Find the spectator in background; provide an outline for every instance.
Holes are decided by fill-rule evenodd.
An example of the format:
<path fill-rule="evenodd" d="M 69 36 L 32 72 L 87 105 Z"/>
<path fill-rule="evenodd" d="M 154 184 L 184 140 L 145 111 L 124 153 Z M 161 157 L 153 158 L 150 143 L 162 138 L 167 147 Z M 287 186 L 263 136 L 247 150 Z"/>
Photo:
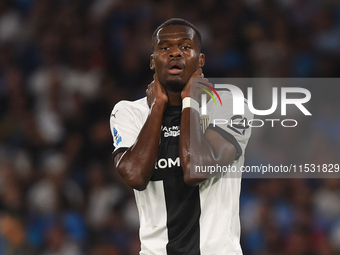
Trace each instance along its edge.
<path fill-rule="evenodd" d="M 103 243 L 105 244 L 100 244 L 96 245 L 91 249 L 90 253 L 87 254 L 89 255 L 123 255 L 123 253 L 118 250 L 114 245 Z"/>
<path fill-rule="evenodd" d="M 25 227 L 23 221 L 23 217 L 17 212 L 9 210 L 4 210 L 6 211 L 1 211 L 0 218 L 0 234 L 1 232 L 0 241 L 0 253 L 3 255 L 34 255 L 36 254 L 27 242 L 26 236 L 26 232 Z"/>
<path fill-rule="evenodd" d="M 68 205 L 72 205 L 73 208 L 81 208 L 84 204 L 84 199 L 82 191 L 76 183 L 66 178 L 67 176 L 67 162 L 65 162 L 65 158 L 60 154 L 53 154 L 46 157 L 44 164 L 45 177 L 34 185 L 32 187 L 29 192 L 28 198 L 30 207 L 33 212 L 44 215 L 53 215 L 59 213 L 62 205 L 62 199 L 66 200 Z"/>
<path fill-rule="evenodd" d="M 22 211 L 18 225 L 27 226 L 27 244 L 35 247 L 39 253 L 51 251 L 52 243 L 43 236 L 55 231 L 66 236 L 60 239 L 59 247 L 67 247 L 70 242 L 80 249 L 83 254 L 112 253 L 135 255 L 140 245 L 137 237 L 138 217 L 131 192 L 127 190 L 117 177 L 106 174 L 111 167 L 111 141 L 107 120 L 113 106 L 120 100 L 140 98 L 145 89 L 138 84 L 147 84 L 153 74 L 148 68 L 150 47 L 149 36 L 159 23 L 173 17 L 180 17 L 197 24 L 203 38 L 202 50 L 210 56 L 205 65 L 205 76 L 210 77 L 339 77 L 340 71 L 339 37 L 340 17 L 340 5 L 338 1 L 306 0 L 230 0 L 226 1 L 208 0 L 188 1 L 83 0 L 79 1 L 43 0 L 1 0 L 0 5 L 0 203 L 9 210 Z M 340 218 L 338 204 L 339 185 L 336 180 L 273 180 L 243 180 L 242 201 L 241 207 L 243 232 L 242 239 L 245 254 L 291 254 L 309 252 L 317 255 L 336 254 L 340 252 Z M 311 88 L 313 118 L 299 122 L 299 127 L 281 136 L 273 129 L 254 130 L 247 156 L 249 166 L 262 162 L 339 163 L 340 148 L 339 123 L 339 87 L 337 83 L 330 91 L 321 86 Z M 63 155 L 67 166 L 65 170 L 53 170 L 57 165 L 42 171 L 44 159 L 51 150 Z M 98 228 L 92 215 L 104 215 L 108 213 L 108 220 Z M 110 195 L 124 198 L 118 203 L 105 199 L 108 190 Z M 106 240 L 102 244 L 92 240 L 92 236 L 99 236 L 100 231 Z M 93 208 L 100 200 L 110 208 L 103 209 Z M 99 165 L 102 178 L 93 168 L 93 162 Z M 7 237 L 1 236 L 1 245 L 9 244 Z M 94 175 L 94 179 L 88 187 L 87 178 Z M 61 230 L 51 231 L 60 223 Z M 43 208 L 49 208 L 45 213 L 37 212 Z M 307 251 L 299 247 L 303 244 L 308 246 Z M 73 192 L 67 191 L 68 187 L 72 187 Z M 103 234 L 101 227 L 106 228 Z"/>
<path fill-rule="evenodd" d="M 87 217 L 89 226 L 93 229 L 94 233 L 101 232 L 105 229 L 108 223 L 110 215 L 112 208 L 116 207 L 120 203 L 123 198 L 123 194 L 120 188 L 116 185 L 107 183 L 107 179 L 105 175 L 104 166 L 98 162 L 94 162 L 89 166 L 88 173 L 88 182 L 89 184 L 88 189 L 89 193 L 88 196 L 89 198 L 87 208 Z"/>
<path fill-rule="evenodd" d="M 42 255 L 81 255 L 82 253 L 80 248 L 77 243 L 73 240 L 72 239 L 62 227 L 57 225 L 52 227 L 51 227 L 47 233 L 46 238 L 46 247 L 42 253 Z"/>
<path fill-rule="evenodd" d="M 18 40 L 22 31 L 22 18 L 18 10 L 14 8 L 13 9 L 11 5 L 12 3 L 10 1 L 6 0 L 0 2 L 0 44 L 7 43 L 12 43 Z"/>

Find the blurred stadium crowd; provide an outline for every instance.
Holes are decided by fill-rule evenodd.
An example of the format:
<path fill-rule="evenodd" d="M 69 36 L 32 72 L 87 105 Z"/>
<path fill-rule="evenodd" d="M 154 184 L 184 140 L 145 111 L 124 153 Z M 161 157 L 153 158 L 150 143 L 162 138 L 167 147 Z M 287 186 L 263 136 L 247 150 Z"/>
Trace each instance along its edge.
<path fill-rule="evenodd" d="M 182 17 L 194 23 L 202 33 L 206 65 L 203 70 L 206 77 L 338 77 L 340 73 L 340 4 L 335 0 L 225 0 L 174 1 L 98 0 L 0 0 L 0 255 L 40 254 L 45 255 L 135 255 L 139 252 L 138 229 L 138 217 L 132 192 L 112 170 L 112 139 L 109 127 L 109 117 L 113 106 L 121 99 L 134 99 L 144 96 L 144 91 L 153 78 L 149 66 L 152 31 L 167 18 Z M 241 198 L 242 243 L 245 255 L 320 255 L 340 254 L 340 179 L 244 179 Z M 247 164 L 254 165 L 264 162 L 275 164 L 306 163 L 340 163 L 340 120 L 339 87 L 324 89 L 321 84 L 312 88 L 312 95 L 319 95 L 311 104 L 313 118 L 302 119 L 298 127 L 280 134 L 276 129 L 266 128 L 254 132 L 247 153 Z"/>

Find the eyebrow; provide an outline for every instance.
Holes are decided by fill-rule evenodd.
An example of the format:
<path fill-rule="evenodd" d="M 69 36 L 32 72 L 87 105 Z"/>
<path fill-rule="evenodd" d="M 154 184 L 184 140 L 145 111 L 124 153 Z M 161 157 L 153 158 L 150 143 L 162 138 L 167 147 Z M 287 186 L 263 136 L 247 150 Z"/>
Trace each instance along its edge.
<path fill-rule="evenodd" d="M 160 45 L 170 42 L 170 40 L 160 40 L 157 45 Z M 182 38 L 178 40 L 183 41 L 189 41 L 187 40 L 192 41 L 194 41 L 192 39 L 188 37 L 189 38 Z"/>

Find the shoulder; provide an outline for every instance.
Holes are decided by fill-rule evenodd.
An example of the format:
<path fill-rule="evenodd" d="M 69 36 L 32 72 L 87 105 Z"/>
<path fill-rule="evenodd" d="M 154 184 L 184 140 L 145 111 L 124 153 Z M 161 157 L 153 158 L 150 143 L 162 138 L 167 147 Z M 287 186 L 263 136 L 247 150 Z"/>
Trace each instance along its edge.
<path fill-rule="evenodd" d="M 213 94 L 212 100 L 210 100 L 208 101 L 208 105 L 214 105 L 216 101 L 217 106 L 218 105 L 225 104 L 229 102 L 233 102 L 231 100 L 233 99 L 232 94 L 230 91 L 224 90 L 220 90 Z"/>
<path fill-rule="evenodd" d="M 149 108 L 146 97 L 133 101 L 124 100 L 117 103 L 114 107 L 111 113 L 110 117 L 110 121 L 111 129 L 117 125 L 126 127 L 128 126 L 131 128 L 136 127 L 134 128 L 140 129 L 144 124 L 149 114 Z"/>
<path fill-rule="evenodd" d="M 241 109 L 245 109 L 241 112 L 246 115 L 252 115 L 249 109 L 248 102 L 247 98 L 241 97 L 237 97 L 237 96 L 234 98 L 233 94 L 229 91 L 225 90 L 220 90 L 222 91 L 218 91 L 218 94 L 214 95 L 213 100 L 209 100 L 208 104 L 208 108 L 212 111 L 231 110 L 233 110 L 236 106 L 238 110 L 239 108 L 237 107 L 241 107 Z"/>
<path fill-rule="evenodd" d="M 232 102 L 234 98 L 232 93 L 230 91 L 226 90 L 220 90 L 222 91 L 218 91 L 218 95 L 220 96 L 222 102 Z M 236 96 L 236 101 L 237 99 L 240 100 L 242 98 L 242 99 L 244 102 L 244 104 L 248 104 L 248 100 L 246 98 L 242 97 L 240 98 L 241 97 Z"/>
<path fill-rule="evenodd" d="M 139 115 L 143 116 L 144 115 L 148 115 L 149 110 L 149 106 L 148 106 L 146 97 L 143 97 L 143 98 L 133 101 L 123 100 L 117 103 L 114 107 L 111 113 L 111 117 L 117 118 L 116 117 L 118 116 L 116 116 L 119 110 L 121 114 L 123 112 L 126 114 Z"/>
<path fill-rule="evenodd" d="M 123 100 L 119 102 L 114 106 L 113 111 L 116 109 L 119 109 L 124 108 L 134 110 L 132 109 L 147 110 L 150 108 L 148 106 L 146 97 L 144 97 L 135 101 Z"/>
<path fill-rule="evenodd" d="M 222 91 L 218 91 L 218 95 L 219 95 L 223 103 L 223 101 L 231 100 L 233 97 L 231 92 L 226 90 L 220 90 Z"/>

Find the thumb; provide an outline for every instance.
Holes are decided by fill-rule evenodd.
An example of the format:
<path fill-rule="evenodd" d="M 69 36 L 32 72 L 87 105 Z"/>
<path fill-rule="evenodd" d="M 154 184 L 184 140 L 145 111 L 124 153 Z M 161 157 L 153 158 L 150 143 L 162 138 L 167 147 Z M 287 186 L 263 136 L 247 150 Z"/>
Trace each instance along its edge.
<path fill-rule="evenodd" d="M 158 83 L 159 83 L 158 77 L 156 73 L 153 75 L 153 77 L 154 81 Z"/>

